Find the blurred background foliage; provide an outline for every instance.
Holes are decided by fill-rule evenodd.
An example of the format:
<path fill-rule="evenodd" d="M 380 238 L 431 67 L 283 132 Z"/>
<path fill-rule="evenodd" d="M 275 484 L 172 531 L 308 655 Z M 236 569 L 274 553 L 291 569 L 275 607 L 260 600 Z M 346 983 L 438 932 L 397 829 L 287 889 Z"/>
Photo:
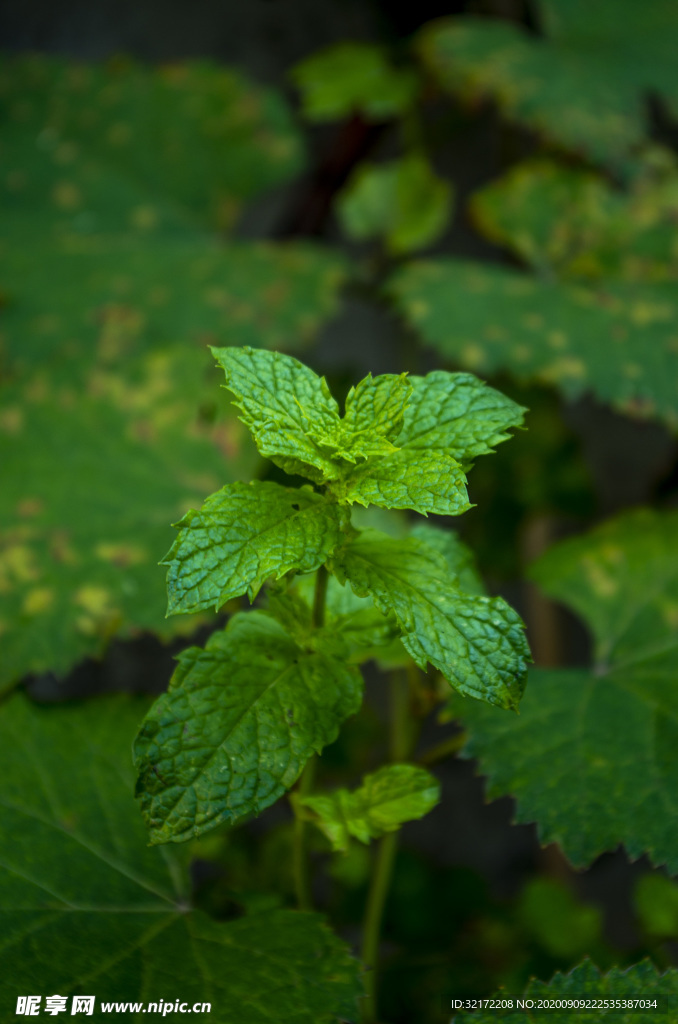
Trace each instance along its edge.
<path fill-rule="evenodd" d="M 668 510 L 678 494 L 678 78 L 678 8 L 670 1 L 461 0 L 423 3 L 405 14 L 378 0 L 258 0 L 249 4 L 105 3 L 85 15 L 79 0 L 29 1 L 0 13 L 5 48 L 0 74 L 0 688 L 27 680 L 32 697 L 44 700 L 108 689 L 163 689 L 168 676 L 166 645 L 180 631 L 200 632 L 212 617 L 165 619 L 164 579 L 157 565 L 173 539 L 170 524 L 224 483 L 265 472 L 219 385 L 206 345 L 252 345 L 299 353 L 341 393 L 364 373 L 468 369 L 530 408 L 525 431 L 476 468 L 469 479 L 474 508 L 456 526 L 473 549 L 491 590 L 503 592 L 524 614 L 550 709 L 560 721 L 565 669 L 595 680 L 595 653 L 583 624 L 525 578 L 525 567 L 557 540 L 637 504 L 654 505 L 646 551 L 635 526 L 614 540 L 637 573 L 621 580 L 623 595 L 639 592 L 647 565 L 676 551 Z M 562 833 L 509 825 L 515 810 L 503 794 L 519 792 L 518 819 L 549 821 L 555 807 L 548 792 L 522 794 L 510 735 L 497 765 L 493 718 L 484 708 L 451 708 L 474 733 L 471 748 L 503 799 L 488 806 L 468 761 L 442 761 L 443 803 L 426 820 L 406 826 L 385 928 L 384 1016 L 393 1022 L 438 1020 L 444 994 L 485 995 L 503 984 L 518 992 L 532 975 L 546 980 L 590 955 L 603 970 L 650 954 L 659 967 L 677 962 L 678 886 L 643 858 L 633 863 L 614 843 L 626 840 L 635 858 L 650 848 L 640 821 L 572 853 Z M 288 858 L 292 824 L 279 806 L 256 821 L 192 844 L 197 904 L 226 919 L 246 906 L 292 903 Z M 313 836 L 316 898 L 348 940 L 356 941 L 369 871 L 369 852 L 356 844 L 336 858 L 320 832 Z M 379 764 L 384 748 L 383 703 L 377 679 L 368 678 L 368 704 L 322 757 L 321 782 L 352 785 Z M 591 620 L 574 583 L 542 578 L 545 589 Z M 675 678 L 676 612 L 656 636 L 670 651 L 664 671 Z M 604 558 L 593 534 L 571 558 Z M 673 609 L 672 576 L 651 608 Z M 450 750 L 462 747 L 457 725 L 446 725 Z M 598 599 L 605 583 L 588 578 Z M 580 867 L 575 873 L 555 839 Z"/>

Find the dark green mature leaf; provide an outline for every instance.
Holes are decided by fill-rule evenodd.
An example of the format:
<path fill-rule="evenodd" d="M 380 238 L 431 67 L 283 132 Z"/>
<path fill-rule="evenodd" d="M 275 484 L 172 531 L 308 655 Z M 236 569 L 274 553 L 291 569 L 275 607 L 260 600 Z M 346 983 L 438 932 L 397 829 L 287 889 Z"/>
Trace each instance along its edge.
<path fill-rule="evenodd" d="M 349 848 L 350 836 L 364 843 L 400 828 L 405 822 L 422 818 L 439 802 L 440 786 L 436 778 L 425 769 L 407 764 L 391 764 L 365 776 L 360 787 L 352 791 L 341 788 L 327 795 L 296 797 L 296 805 L 314 812 L 313 821 L 329 838 L 334 850 L 345 851 Z"/>
<path fill-rule="evenodd" d="M 357 240 L 383 238 L 387 250 L 394 255 L 404 254 L 427 246 L 438 240 L 448 224 L 452 210 L 453 192 L 451 184 L 437 176 L 424 156 L 416 152 L 385 164 L 362 164 L 358 166 L 338 197 L 337 210 L 344 229 L 349 236 Z"/>
<path fill-rule="evenodd" d="M 208 491 L 235 474 L 251 475 L 257 454 L 247 445 L 244 428 L 224 410 L 213 425 L 198 419 L 197 408 L 209 395 L 202 375 L 210 360 L 202 361 L 190 350 L 176 348 L 135 361 L 136 373 L 129 364 L 125 374 L 103 367 L 92 371 L 85 391 L 58 384 L 47 376 L 36 377 L 25 387 L 4 387 L 4 406 L 0 411 L 0 630 L 3 655 L 0 667 L 0 688 L 7 687 L 28 673 L 51 671 L 61 675 L 86 656 L 98 655 L 113 636 L 129 637 L 146 628 L 167 639 L 187 628 L 164 618 L 164 582 L 157 561 L 172 539 L 168 524 Z"/>
<path fill-rule="evenodd" d="M 96 1017 L 102 1001 L 154 1001 L 211 1002 L 210 1019 L 226 1024 L 236 1018 L 244 1024 L 265 1024 L 283 1019 L 307 1024 L 355 1018 L 360 986 L 356 962 L 316 915 L 275 909 L 221 924 L 190 908 L 185 860 L 174 851 L 151 849 L 132 797 L 131 739 L 146 702 L 126 697 L 94 701 L 79 706 L 37 707 L 18 695 L 0 709 L 0 845 L 4 982 L 0 1012 L 4 1020 L 13 1019 L 19 994 L 96 994 Z M 148 1014 L 128 1013 L 126 1019 L 142 1022 Z"/>
<path fill-rule="evenodd" d="M 137 791 L 153 843 L 178 842 L 194 837 L 220 824 L 265 809 L 294 784 L 309 757 L 336 738 L 341 721 L 358 710 L 363 690 L 359 670 L 322 652 L 303 651 L 279 623 L 261 612 L 234 615 L 224 631 L 212 634 L 205 648 L 190 648 L 182 653 L 168 692 L 157 700 L 149 712 L 134 746 L 139 777 Z"/>
<path fill-rule="evenodd" d="M 375 531 L 366 531 L 335 552 L 330 565 L 340 580 L 347 580 L 359 596 L 370 594 L 381 610 L 395 614 L 402 634 L 402 643 L 421 669 L 429 662 L 460 692 L 501 707 L 516 709 L 523 692 L 529 655 L 520 618 L 502 599 L 467 594 L 460 589 L 443 556 L 420 540 L 412 539 L 395 540 Z"/>
<path fill-rule="evenodd" d="M 596 663 L 591 670 L 533 671 L 519 719 L 510 720 L 472 702 L 453 704 L 454 713 L 463 717 L 471 735 L 466 754 L 479 757 L 481 770 L 489 776 L 489 795 L 516 795 L 518 821 L 537 821 L 542 842 L 558 841 L 575 866 L 582 866 L 623 842 L 632 857 L 647 853 L 655 863 L 667 863 L 674 873 L 678 868 L 678 705 L 674 686 L 678 664 L 678 514 L 641 511 L 627 514 L 586 536 L 559 544 L 536 565 L 534 575 L 548 593 L 570 605 L 588 620 L 596 640 Z"/>
<path fill-rule="evenodd" d="M 672 0 L 654 0 L 649 4 L 638 4 L 631 0 L 601 0 L 592 8 L 580 3 L 540 0 L 538 6 L 545 34 L 539 37 L 505 21 L 468 17 L 433 21 L 420 33 L 419 46 L 422 57 L 446 88 L 473 102 L 481 98 L 492 98 L 507 117 L 536 131 L 545 138 L 599 162 L 624 170 L 632 169 L 638 150 L 651 134 L 645 98 L 651 92 L 660 94 L 675 112 L 678 94 L 675 72 L 678 14 Z"/>
<path fill-rule="evenodd" d="M 591 389 L 599 398 L 633 414 L 659 416 L 671 425 L 677 423 L 674 380 L 678 371 L 678 304 L 673 283 L 650 284 L 610 280 L 594 287 L 539 279 L 511 269 L 444 259 L 411 263 L 396 273 L 387 286 L 399 309 L 425 340 L 446 357 L 484 374 L 507 368 L 519 377 L 555 384 L 570 398 Z"/>
<path fill-rule="evenodd" d="M 292 67 L 290 77 L 301 93 L 303 112 L 308 119 L 314 121 L 328 121 L 346 118 L 358 112 L 368 119 L 378 121 L 390 119 L 403 113 L 413 104 L 418 87 L 417 75 L 410 69 L 395 69 L 381 48 L 372 44 L 356 42 L 341 42 L 314 54 Z"/>
<path fill-rule="evenodd" d="M 678 970 L 672 968 L 662 974 L 649 959 L 624 969 L 615 967 L 604 975 L 590 960 L 586 959 L 566 974 L 556 973 L 548 984 L 533 978 L 524 991 L 524 997 L 539 1005 L 539 1000 L 574 1000 L 590 1000 L 645 999 L 651 1002 L 663 997 L 665 1002 L 657 1008 L 643 1011 L 634 1004 L 627 1008 L 614 1009 L 614 1013 L 599 1008 L 592 1017 L 576 1009 L 550 1010 L 546 1015 L 551 1024 L 572 1024 L 574 1019 L 602 1021 L 609 1019 L 620 1024 L 651 1024 L 672 1011 L 678 998 Z M 529 1024 L 543 1019 L 545 1011 L 517 1010 L 500 1012 L 492 1010 L 456 1014 L 453 1019 L 454 1024 L 491 1024 L 498 1019 L 508 1024 Z M 506 995 L 499 991 L 498 998 L 505 999 Z"/>
<path fill-rule="evenodd" d="M 169 604 L 167 613 L 190 612 L 213 608 L 217 610 L 232 598 L 247 593 L 252 601 L 268 577 L 279 578 L 289 571 L 310 572 L 321 566 L 343 537 L 343 530 L 349 527 L 347 512 L 308 488 L 285 488 L 273 482 L 231 483 L 208 498 L 199 511 L 190 510 L 177 525 L 180 532 L 163 563 L 169 566 L 167 581 Z"/>

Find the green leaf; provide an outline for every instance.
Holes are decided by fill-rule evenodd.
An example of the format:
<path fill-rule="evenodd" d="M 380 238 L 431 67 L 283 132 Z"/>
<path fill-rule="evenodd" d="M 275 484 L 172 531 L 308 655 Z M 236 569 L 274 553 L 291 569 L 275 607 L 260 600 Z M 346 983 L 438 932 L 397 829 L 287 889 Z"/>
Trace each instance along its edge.
<path fill-rule="evenodd" d="M 624 210 L 625 199 L 618 191 L 614 191 L 602 177 L 591 172 L 572 168 L 544 159 L 536 159 L 517 165 L 504 176 L 475 193 L 472 198 L 471 211 L 476 224 L 484 235 L 496 243 L 510 247 L 518 256 L 539 270 L 552 268 L 561 273 L 580 256 L 600 244 L 601 237 L 610 232 Z"/>
<path fill-rule="evenodd" d="M 311 369 L 292 357 L 278 352 L 273 353 L 245 348 L 213 348 L 212 352 L 226 375 L 226 388 L 235 395 L 234 402 L 243 413 L 242 418 L 252 433 L 260 453 L 290 473 L 299 473 L 319 482 L 338 474 L 335 465 L 321 450 L 319 439 L 332 433 L 340 424 L 338 408 L 324 378 L 319 378 Z"/>
<path fill-rule="evenodd" d="M 353 470 L 331 488 L 334 495 L 341 501 L 399 509 L 412 509 L 423 514 L 434 513 L 445 515 L 458 515 L 470 508 L 466 486 L 466 477 L 460 464 L 444 451 L 436 450 L 410 451 L 405 448 L 392 454 L 373 459 Z"/>
<path fill-rule="evenodd" d="M 86 390 L 59 384 L 45 375 L 35 376 L 27 385 L 2 388 L 4 403 L 0 416 L 0 628 L 3 657 L 0 666 L 0 690 L 30 673 L 53 672 L 62 676 L 84 657 L 99 655 L 114 635 L 129 639 L 145 628 L 166 639 L 186 630 L 186 626 L 164 618 L 164 582 L 157 558 L 169 547 L 172 531 L 167 526 L 202 494 L 236 473 L 250 475 L 257 455 L 248 445 L 244 428 L 226 410 L 215 407 L 213 424 L 198 419 L 197 410 L 213 391 L 204 385 L 210 358 L 200 359 L 190 350 L 175 348 L 128 365 L 124 374 L 107 367 L 93 370 Z"/>
<path fill-rule="evenodd" d="M 393 612 L 401 629 L 403 645 L 422 669 L 430 662 L 460 692 L 501 707 L 516 709 L 523 691 L 529 654 L 520 619 L 502 599 L 466 594 L 460 589 L 443 556 L 420 540 L 412 539 L 396 540 L 368 530 L 335 552 L 329 564 L 340 580 L 347 580 L 359 596 L 370 594 L 384 613 Z"/>
<path fill-rule="evenodd" d="M 629 0 L 599 0 L 594 9 L 558 0 L 540 0 L 538 7 L 544 35 L 531 34 L 505 21 L 468 17 L 437 20 L 424 27 L 419 37 L 420 55 L 445 88 L 473 103 L 485 98 L 494 100 L 506 117 L 539 133 L 548 141 L 626 172 L 632 170 L 639 150 L 652 133 L 645 99 L 650 92 L 659 94 L 674 112 L 677 97 L 674 41 L 678 27 L 678 14 L 670 0 L 641 5 Z"/>
<path fill-rule="evenodd" d="M 452 705 L 455 713 L 463 718 L 470 734 L 466 755 L 479 757 L 481 771 L 489 776 L 488 791 L 491 798 L 509 793 L 517 798 L 517 819 L 522 822 L 537 820 L 541 842 L 559 842 L 572 863 L 580 867 L 623 842 L 632 858 L 647 853 L 654 863 L 667 863 L 672 872 L 678 871 L 678 707 L 674 683 L 678 666 L 678 514 L 642 511 L 625 514 L 587 535 L 561 543 L 539 561 L 532 574 L 550 595 L 566 603 L 587 619 L 596 640 L 595 665 L 590 669 L 534 670 L 518 718 L 509 720 L 471 701 Z"/>
<path fill-rule="evenodd" d="M 634 906 L 643 929 L 650 937 L 663 939 L 675 937 L 678 933 L 678 885 L 673 881 L 658 873 L 650 873 L 641 875 L 636 885 L 634 895 Z"/>
<path fill-rule="evenodd" d="M 474 556 L 470 548 L 460 540 L 459 536 L 454 530 L 437 528 L 429 523 L 420 523 L 412 529 L 411 536 L 437 551 L 445 560 L 450 572 L 454 574 L 462 591 L 474 595 L 482 595 L 486 593 L 484 585 L 477 568 Z"/>
<path fill-rule="evenodd" d="M 406 822 L 424 817 L 440 800 L 440 788 L 438 781 L 425 769 L 405 764 L 386 765 L 374 773 L 365 776 L 361 786 L 353 791 L 341 788 L 328 795 L 297 797 L 296 804 L 313 812 L 313 821 L 329 838 L 334 850 L 343 851 L 348 849 L 351 836 L 365 843 L 398 829 Z"/>
<path fill-rule="evenodd" d="M 536 979 L 530 980 L 522 996 L 535 1002 L 535 1010 L 521 1009 L 500 1012 L 489 1010 L 455 1014 L 452 1024 L 491 1024 L 499 1019 L 507 1024 L 529 1024 L 541 1018 L 542 1013 L 536 1009 L 540 1000 L 617 999 L 630 998 L 665 1001 L 656 1009 L 642 1010 L 635 1007 L 615 1009 L 613 1014 L 600 1010 L 591 1019 L 601 1020 L 609 1018 L 620 1024 L 649 1024 L 675 1005 L 674 1001 L 678 996 L 678 970 L 671 968 L 662 974 L 649 959 L 624 969 L 614 967 L 604 975 L 590 960 L 586 959 L 566 974 L 556 973 L 548 984 Z M 571 1009 L 555 1010 L 548 1011 L 549 1024 L 572 1024 L 574 1013 L 578 1018 L 581 1014 Z M 509 994 L 500 991 L 495 995 L 500 999 L 506 999 Z"/>
<path fill-rule="evenodd" d="M 493 241 L 508 247 L 542 274 L 598 282 L 602 277 L 649 282 L 674 280 L 678 269 L 673 222 L 678 211 L 678 175 L 674 158 L 668 156 L 658 168 L 649 163 L 645 172 L 625 195 L 591 172 L 568 168 L 544 159 L 527 161 L 512 169 L 508 174 L 476 193 L 472 199 L 472 213 L 481 232 Z"/>
<path fill-rule="evenodd" d="M 595 288 L 581 284 L 541 280 L 511 269 L 449 259 L 411 263 L 392 276 L 387 289 L 408 322 L 442 355 L 478 372 L 491 373 L 507 369 L 521 379 L 534 379 L 558 386 L 568 398 L 576 397 L 589 390 L 602 400 L 635 415 L 658 416 L 673 426 L 678 422 L 673 381 L 678 373 L 678 346 L 676 342 L 678 311 L 674 284 L 667 281 L 654 284 L 611 280 L 598 283 Z"/>
<path fill-rule="evenodd" d="M 331 504 L 307 487 L 298 489 L 286 488 L 272 482 L 231 483 L 208 498 L 199 511 L 190 510 L 178 524 L 179 534 L 163 563 L 169 566 L 167 580 L 169 600 L 168 613 L 191 612 L 212 608 L 217 610 L 232 598 L 247 593 L 252 601 L 268 577 L 279 578 L 290 571 L 311 572 L 320 566 L 341 540 L 348 523 L 347 515 L 338 505 Z"/>
<path fill-rule="evenodd" d="M 338 212 L 343 228 L 350 237 L 359 240 L 383 237 L 388 251 L 395 256 L 428 246 L 438 240 L 448 224 L 452 210 L 453 192 L 451 184 L 437 176 L 426 159 L 418 153 L 413 153 L 385 164 L 366 163 L 359 165 L 338 197 Z"/>
<path fill-rule="evenodd" d="M 333 1024 L 337 1017 L 354 1019 L 360 988 L 358 965 L 316 915 L 283 910 L 254 913 L 222 924 L 191 908 L 186 858 L 174 851 L 148 848 L 145 828 L 134 805 L 130 743 L 147 702 L 127 697 L 107 698 L 70 706 L 36 706 L 18 695 L 0 708 L 0 790 L 3 963 L 7 973 L 0 1010 L 3 1019 L 14 1018 L 18 996 L 28 993 L 96 994 L 95 1017 L 103 1001 L 160 1001 L 179 997 L 189 1004 L 211 1002 L 211 1020 L 224 1024 L 233 1020 L 233 1006 L 243 1024 L 265 1024 L 283 1018 L 313 1024 Z M 147 1017 L 131 1013 L 128 1019 L 141 1021 Z"/>
<path fill-rule="evenodd" d="M 398 450 L 392 442 L 402 429 L 405 412 L 412 389 L 406 374 L 397 375 L 387 374 L 373 378 L 370 372 L 357 386 L 351 388 L 346 399 L 344 416 L 340 424 L 329 434 L 320 438 L 323 446 L 334 450 L 333 454 L 353 463 L 362 458 L 391 453 Z"/>
<path fill-rule="evenodd" d="M 303 114 L 311 121 L 328 121 L 346 118 L 358 111 L 369 120 L 381 121 L 396 117 L 408 110 L 415 98 L 418 87 L 417 77 L 411 69 L 397 69 L 392 66 L 382 49 L 372 44 L 353 42 L 343 42 L 326 48 L 296 64 L 288 74 L 301 93 Z"/>
<path fill-rule="evenodd" d="M 224 822 L 232 822 L 247 814 L 256 814 L 274 802 L 296 781 L 309 757 L 336 738 L 341 721 L 358 710 L 362 695 L 362 681 L 358 670 L 321 652 L 303 651 L 277 621 L 260 612 L 235 614 L 224 631 L 212 634 L 205 648 L 190 648 L 182 653 L 168 693 L 159 698 L 148 713 L 135 745 L 135 759 L 139 774 L 137 791 L 153 843 L 178 842 L 194 837 Z"/>
<path fill-rule="evenodd" d="M 510 437 L 508 430 L 521 424 L 526 410 L 501 393 L 470 374 L 436 370 L 423 377 L 409 377 L 413 389 L 405 418 L 403 430 L 397 440 L 398 447 L 422 455 L 426 450 L 437 449 L 465 465 L 480 455 L 489 453 L 493 447 Z"/>

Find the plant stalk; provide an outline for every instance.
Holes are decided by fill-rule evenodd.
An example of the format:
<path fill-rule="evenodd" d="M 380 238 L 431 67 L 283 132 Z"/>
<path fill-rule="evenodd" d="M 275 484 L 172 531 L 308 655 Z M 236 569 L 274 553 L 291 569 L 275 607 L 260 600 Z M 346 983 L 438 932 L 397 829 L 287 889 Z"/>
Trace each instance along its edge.
<path fill-rule="evenodd" d="M 384 909 L 392 877 L 398 842 L 398 830 L 384 836 L 378 841 L 375 861 L 368 894 L 363 930 L 361 957 L 368 970 L 365 976 L 366 997 L 363 1002 L 362 1013 L 363 1024 L 377 1024 L 378 957 Z M 391 714 L 389 724 L 389 746 L 390 762 L 396 763 L 407 759 L 415 740 L 415 736 L 410 717 L 410 688 L 406 672 L 394 671 L 391 676 Z"/>
<path fill-rule="evenodd" d="M 310 910 L 312 906 L 311 892 L 306 845 L 306 822 L 302 816 L 295 811 L 293 842 L 293 871 L 295 894 L 298 907 L 302 910 Z M 317 571 L 314 591 L 312 617 L 314 627 L 319 630 L 324 624 L 327 589 L 329 577 L 327 570 L 323 564 Z M 302 797 L 311 791 L 316 767 L 316 756 L 314 755 L 307 763 L 300 777 L 296 791 L 297 795 Z"/>

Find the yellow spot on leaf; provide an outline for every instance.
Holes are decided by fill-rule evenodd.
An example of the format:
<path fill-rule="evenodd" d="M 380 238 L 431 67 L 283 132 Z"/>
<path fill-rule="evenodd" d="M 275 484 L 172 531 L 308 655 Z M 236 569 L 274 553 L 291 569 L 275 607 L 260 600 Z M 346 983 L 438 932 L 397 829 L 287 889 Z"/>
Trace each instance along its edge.
<path fill-rule="evenodd" d="M 109 143 L 114 146 L 124 146 L 130 142 L 132 135 L 132 130 L 130 125 L 123 122 L 117 122 L 111 126 L 107 134 L 107 138 Z"/>
<path fill-rule="evenodd" d="M 599 562 L 591 558 L 586 558 L 583 562 L 584 571 L 591 586 L 595 594 L 599 597 L 604 598 L 608 598 L 616 594 L 618 590 L 618 583 Z"/>
<path fill-rule="evenodd" d="M 96 556 L 102 560 L 113 564 L 121 568 L 141 563 L 147 560 L 148 556 L 147 552 L 140 547 L 131 543 L 115 543 L 101 542 L 96 546 L 95 551 Z"/>
<path fill-rule="evenodd" d="M 418 321 L 424 319 L 429 313 L 429 305 L 422 300 L 413 300 L 408 305 L 408 311 L 413 320 Z"/>
<path fill-rule="evenodd" d="M 541 314 L 531 313 L 526 315 L 521 319 L 525 327 L 534 330 L 540 329 L 544 327 L 544 319 Z"/>
<path fill-rule="evenodd" d="M 43 613 L 49 609 L 53 603 L 55 595 L 51 588 L 32 588 L 24 597 L 22 608 L 24 614 L 31 616 L 37 615 Z"/>
<path fill-rule="evenodd" d="M 556 360 L 543 370 L 541 375 L 545 380 L 550 381 L 557 382 L 563 379 L 584 379 L 587 375 L 586 367 L 583 361 L 574 357 L 569 357 Z"/>
<path fill-rule="evenodd" d="M 556 350 L 561 350 L 567 347 L 568 343 L 568 338 L 564 332 L 557 330 L 553 330 L 548 333 L 547 338 L 547 342 L 550 347 Z"/>
<path fill-rule="evenodd" d="M 133 228 L 141 230 L 149 230 L 155 227 L 158 222 L 158 215 L 156 210 L 152 206 L 145 205 L 136 207 L 131 211 L 130 217 L 130 221 Z"/>
<path fill-rule="evenodd" d="M 33 550 L 25 545 L 11 542 L 5 549 L 0 551 L 0 591 L 5 591 L 10 588 L 13 583 L 26 583 L 37 579 L 40 575 L 37 566 Z"/>
<path fill-rule="evenodd" d="M 636 379 L 643 375 L 643 368 L 639 364 L 631 363 L 625 363 L 622 369 L 625 376 L 631 379 Z"/>
<path fill-rule="evenodd" d="M 25 498 L 18 502 L 16 508 L 17 514 L 23 518 L 31 518 L 40 514 L 44 508 L 44 504 L 40 499 L 32 498 Z"/>
<path fill-rule="evenodd" d="M 111 593 L 106 588 L 96 585 L 85 585 L 77 590 L 73 597 L 73 602 L 85 613 L 76 617 L 75 624 L 78 630 L 86 635 L 111 633 L 121 617 L 119 610 L 114 606 Z"/>
<path fill-rule="evenodd" d="M 24 419 L 23 410 L 17 406 L 9 406 L 0 411 L 0 430 L 8 434 L 15 435 L 19 433 L 23 427 Z"/>
<path fill-rule="evenodd" d="M 460 353 L 460 357 L 464 363 L 473 369 L 478 368 L 484 364 L 486 357 L 485 351 L 479 346 L 475 344 L 469 344 L 464 347 Z"/>
<path fill-rule="evenodd" d="M 76 208 L 82 204 L 82 196 L 80 190 L 74 183 L 63 181 L 57 183 L 54 187 L 52 193 L 52 198 L 56 205 L 65 210 L 71 210 Z"/>

